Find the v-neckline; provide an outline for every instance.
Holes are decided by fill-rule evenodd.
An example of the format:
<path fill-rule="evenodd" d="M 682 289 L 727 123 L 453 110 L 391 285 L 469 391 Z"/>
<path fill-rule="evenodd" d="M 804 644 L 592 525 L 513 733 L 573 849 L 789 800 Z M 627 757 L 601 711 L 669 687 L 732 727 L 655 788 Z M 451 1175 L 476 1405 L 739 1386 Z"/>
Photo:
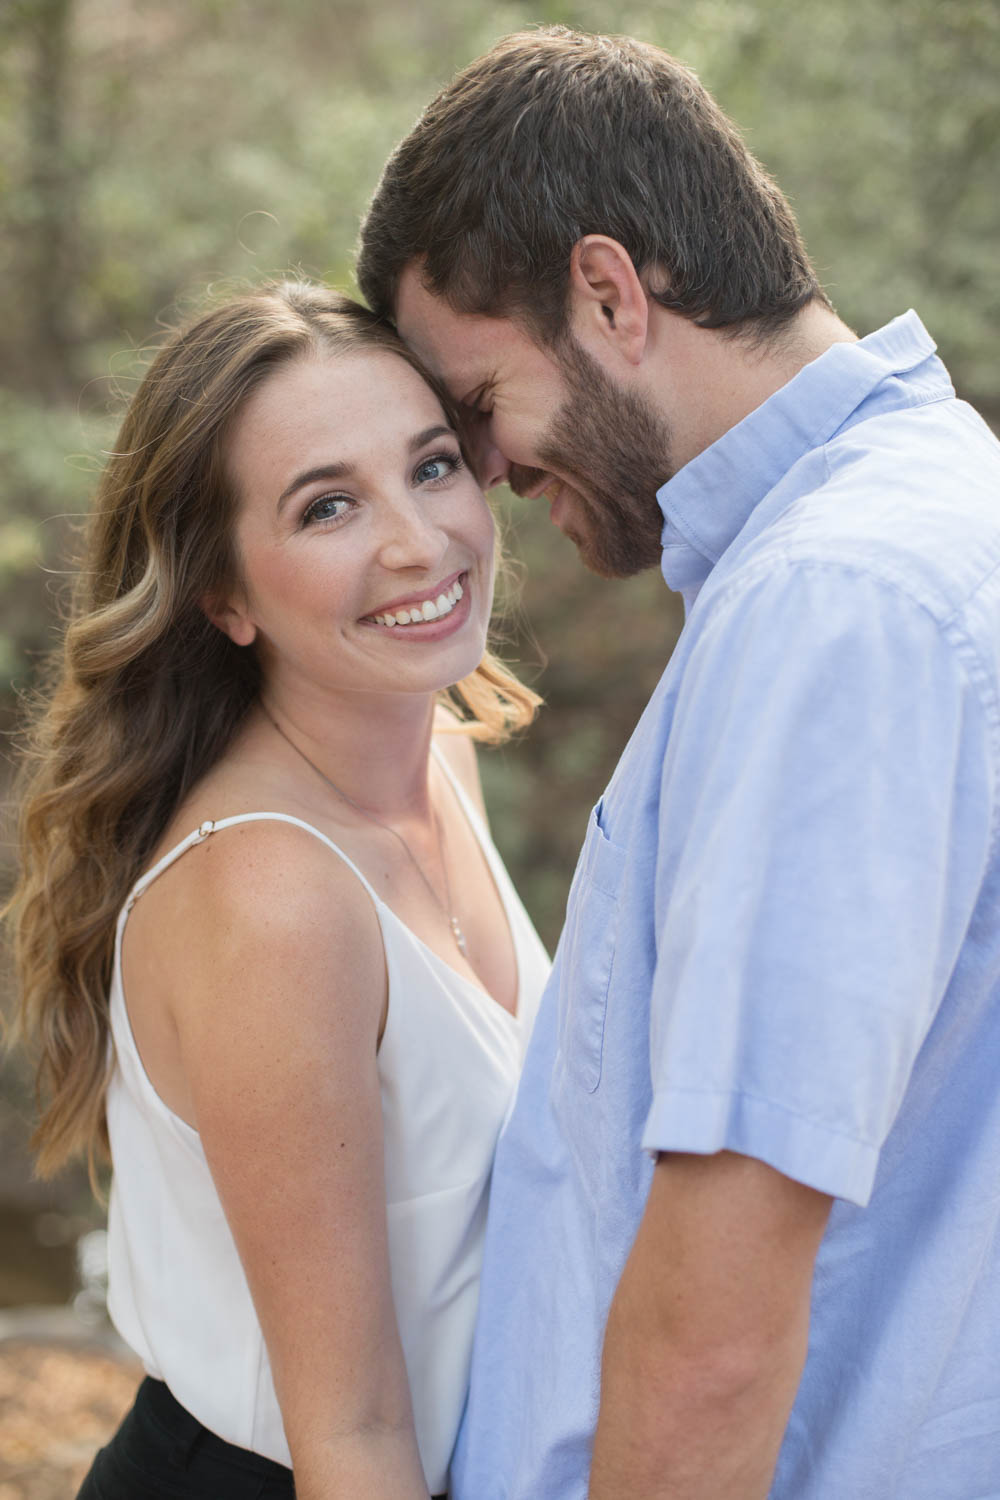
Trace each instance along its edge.
<path fill-rule="evenodd" d="M 484 860 L 503 912 L 515 961 L 515 1010 L 510 1010 L 493 995 L 478 978 L 472 979 L 457 969 L 434 948 L 423 939 L 375 892 L 375 899 L 410 937 L 454 976 L 514 1022 L 519 1023 L 521 1018 L 523 978 L 521 955 L 519 951 L 515 923 L 498 867 L 499 860 L 491 846 L 487 829 L 456 775 L 432 738 L 430 752 L 452 790 Z"/>
<path fill-rule="evenodd" d="M 521 1022 L 521 961 L 513 928 L 503 893 L 498 891 L 507 921 L 513 947 L 517 977 L 516 1011 L 511 1011 L 493 996 L 482 983 L 463 974 L 405 923 L 389 905 L 376 895 L 375 899 L 378 905 L 403 931 L 412 940 L 453 977 L 475 993 L 493 1011 L 499 1012 L 517 1026 Z"/>

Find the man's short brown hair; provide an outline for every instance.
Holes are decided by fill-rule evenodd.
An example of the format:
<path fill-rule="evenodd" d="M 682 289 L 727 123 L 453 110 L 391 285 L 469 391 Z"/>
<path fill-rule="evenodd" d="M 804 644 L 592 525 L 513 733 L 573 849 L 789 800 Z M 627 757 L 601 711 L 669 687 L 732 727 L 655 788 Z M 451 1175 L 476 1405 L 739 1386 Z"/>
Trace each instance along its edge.
<path fill-rule="evenodd" d="M 461 312 L 522 316 L 545 342 L 556 342 L 565 327 L 571 247 L 588 232 L 609 235 L 624 246 L 658 302 L 708 328 L 742 327 L 766 336 L 813 298 L 825 301 L 787 201 L 692 72 L 660 49 L 631 39 L 581 34 L 558 26 L 509 35 L 458 74 L 431 104 L 389 160 L 362 228 L 357 278 L 374 311 L 393 319 L 400 276 L 409 262 L 420 260 L 425 284 Z"/>

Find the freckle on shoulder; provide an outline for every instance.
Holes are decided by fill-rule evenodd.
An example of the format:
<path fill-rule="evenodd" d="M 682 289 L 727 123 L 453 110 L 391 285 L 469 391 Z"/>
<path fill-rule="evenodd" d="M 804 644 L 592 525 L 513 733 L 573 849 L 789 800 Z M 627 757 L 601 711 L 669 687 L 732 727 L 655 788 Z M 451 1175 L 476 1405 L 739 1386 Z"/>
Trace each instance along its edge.
<path fill-rule="evenodd" d="M 321 841 L 305 830 L 281 821 L 262 820 L 215 831 L 174 867 L 186 885 L 187 900 L 204 921 L 234 923 L 241 928 L 264 923 L 272 933 L 287 926 L 291 932 L 305 932 L 318 923 L 328 930 L 336 917 L 361 921 L 365 927 L 370 899 L 350 869 Z"/>

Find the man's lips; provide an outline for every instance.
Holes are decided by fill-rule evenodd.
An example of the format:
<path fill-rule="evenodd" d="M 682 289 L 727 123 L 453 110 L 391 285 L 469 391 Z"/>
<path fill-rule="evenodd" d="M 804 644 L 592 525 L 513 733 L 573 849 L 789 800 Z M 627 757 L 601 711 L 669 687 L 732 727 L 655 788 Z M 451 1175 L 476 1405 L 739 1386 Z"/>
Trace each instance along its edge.
<path fill-rule="evenodd" d="M 568 535 L 573 535 L 572 528 L 568 525 L 574 488 L 548 471 L 523 468 L 512 468 L 508 481 L 510 488 L 522 498 L 529 500 L 547 498 L 550 506 L 550 521 L 559 529 Z"/>
<path fill-rule="evenodd" d="M 548 471 L 538 470 L 522 470 L 515 484 L 512 470 L 511 487 L 521 498 L 529 500 L 547 498 L 550 503 L 552 518 L 556 519 L 555 510 L 562 493 L 567 487 L 564 482 Z M 523 474 L 524 482 L 520 481 Z"/>

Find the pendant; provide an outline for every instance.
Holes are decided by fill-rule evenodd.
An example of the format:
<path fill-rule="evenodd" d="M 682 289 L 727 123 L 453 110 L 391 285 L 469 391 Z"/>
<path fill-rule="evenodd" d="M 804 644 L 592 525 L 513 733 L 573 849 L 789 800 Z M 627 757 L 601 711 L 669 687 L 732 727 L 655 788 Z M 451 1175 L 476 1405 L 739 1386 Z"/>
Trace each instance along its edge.
<path fill-rule="evenodd" d="M 457 947 L 463 956 L 467 956 L 467 945 L 466 940 L 456 916 L 452 915 L 449 918 L 450 925 Z"/>

